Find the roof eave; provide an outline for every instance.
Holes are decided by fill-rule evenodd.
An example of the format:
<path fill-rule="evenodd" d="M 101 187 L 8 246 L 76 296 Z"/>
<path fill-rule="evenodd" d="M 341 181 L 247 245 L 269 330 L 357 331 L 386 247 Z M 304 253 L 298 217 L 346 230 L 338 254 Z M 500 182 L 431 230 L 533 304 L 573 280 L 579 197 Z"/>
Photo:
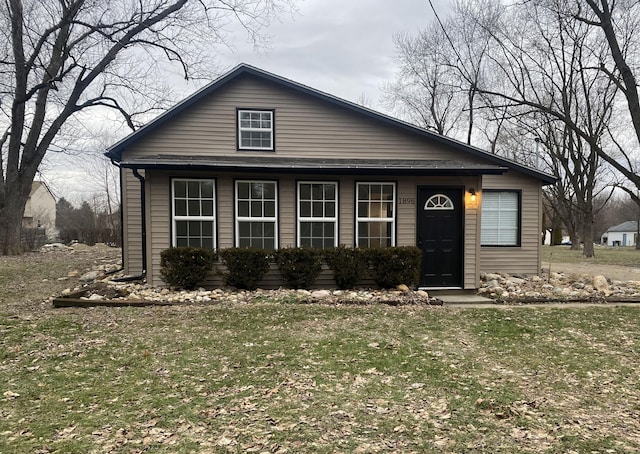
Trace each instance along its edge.
<path fill-rule="evenodd" d="M 489 174 L 494 175 L 501 175 L 510 169 L 504 167 L 482 168 L 432 168 L 410 167 L 380 167 L 360 166 L 356 165 L 339 167 L 335 166 L 327 167 L 284 166 L 218 165 L 195 163 L 166 163 L 152 162 L 148 163 L 134 162 L 121 162 L 120 167 L 141 170 L 209 171 L 214 170 L 222 172 L 267 173 L 290 174 L 325 174 L 330 173 L 336 175 L 394 175 L 399 176 L 424 175 L 457 176 L 455 175 L 473 176 Z"/>

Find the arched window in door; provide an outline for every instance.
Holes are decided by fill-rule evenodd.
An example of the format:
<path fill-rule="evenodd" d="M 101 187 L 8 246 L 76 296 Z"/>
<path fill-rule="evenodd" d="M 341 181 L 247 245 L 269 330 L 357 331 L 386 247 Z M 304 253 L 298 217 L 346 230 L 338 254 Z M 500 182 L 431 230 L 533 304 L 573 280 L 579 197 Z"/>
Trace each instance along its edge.
<path fill-rule="evenodd" d="M 454 205 L 451 199 L 447 196 L 443 194 L 435 194 L 426 201 L 424 206 L 424 210 L 454 210 Z"/>

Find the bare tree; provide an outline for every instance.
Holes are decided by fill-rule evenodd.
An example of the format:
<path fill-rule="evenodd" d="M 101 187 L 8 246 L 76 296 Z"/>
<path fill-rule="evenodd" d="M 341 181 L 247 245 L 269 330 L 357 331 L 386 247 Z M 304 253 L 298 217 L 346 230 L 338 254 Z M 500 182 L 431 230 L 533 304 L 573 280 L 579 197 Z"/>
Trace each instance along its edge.
<path fill-rule="evenodd" d="M 606 40 L 609 53 L 598 62 L 597 68 L 617 86 L 624 97 L 636 140 L 630 146 L 616 140 L 615 133 L 609 131 L 613 145 L 612 149 L 598 148 L 600 156 L 629 180 L 636 189 L 621 186 L 640 207 L 640 178 L 637 153 L 640 145 L 640 99 L 638 91 L 637 75 L 640 46 L 638 35 L 640 31 L 640 2 L 629 0 L 575 0 L 559 11 L 600 31 Z"/>
<path fill-rule="evenodd" d="M 21 219 L 34 177 L 42 160 L 79 112 L 96 107 L 111 109 L 121 114 L 132 130 L 138 125 L 140 116 L 161 108 L 168 101 L 154 76 L 166 62 L 177 66 L 185 78 L 193 77 L 212 59 L 211 50 L 214 45 L 224 43 L 224 30 L 231 22 L 240 22 L 254 41 L 259 42 L 258 32 L 282 8 L 290 5 L 290 0 L 198 0 L 51 0 L 46 2 L 35 0 L 6 0 L 0 10 L 0 93 L 3 131 L 0 135 L 0 251 L 5 254 L 19 254 Z"/>
<path fill-rule="evenodd" d="M 399 34 L 394 37 L 400 70 L 394 82 L 386 84 L 384 88 L 384 103 L 398 115 L 413 123 L 434 131 L 442 135 L 454 136 L 464 120 L 464 100 L 458 88 L 457 72 L 448 65 L 443 54 L 450 46 L 440 27 L 432 26 L 416 37 L 406 34 Z"/>
<path fill-rule="evenodd" d="M 506 82 L 501 91 L 492 86 L 479 86 L 477 90 L 491 99 L 493 106 L 500 105 L 508 110 L 518 122 L 534 131 L 542 138 L 553 161 L 553 168 L 572 188 L 568 191 L 561 185 L 562 191 L 555 193 L 559 197 L 564 194 L 563 204 L 558 204 L 558 209 L 563 208 L 566 224 L 572 233 L 572 225 L 581 225 L 580 236 L 584 243 L 583 255 L 593 257 L 593 199 L 598 190 L 603 189 L 600 158 L 610 128 L 619 86 L 596 68 L 607 48 L 589 26 L 559 12 L 560 0 L 539 0 L 512 9 L 506 24 L 499 29 L 490 24 L 487 28 L 493 35 L 498 51 L 490 55 L 497 76 Z M 571 203 L 577 211 L 577 220 L 572 215 Z"/>
<path fill-rule="evenodd" d="M 484 28 L 487 24 L 496 23 L 500 13 L 494 2 L 486 0 L 457 0 L 449 17 L 442 19 L 436 13 L 437 21 L 416 36 L 401 33 L 394 38 L 401 70 L 394 82 L 385 86 L 385 99 L 386 105 L 408 120 L 442 134 L 462 140 L 469 144 L 488 140 L 490 148 L 494 148 L 503 118 L 495 111 L 477 109 L 484 103 L 476 87 L 487 78 L 486 58 L 492 42 L 491 36 Z M 477 21 L 469 20 L 469 11 L 483 14 L 483 26 L 479 25 Z M 493 120 L 497 120 L 493 128 L 487 125 Z"/>

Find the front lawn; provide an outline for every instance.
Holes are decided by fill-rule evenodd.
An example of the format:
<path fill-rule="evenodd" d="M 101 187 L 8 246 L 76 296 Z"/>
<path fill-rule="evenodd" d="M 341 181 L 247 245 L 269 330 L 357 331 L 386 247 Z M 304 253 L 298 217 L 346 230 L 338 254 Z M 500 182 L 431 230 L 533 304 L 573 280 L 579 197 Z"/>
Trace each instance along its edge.
<path fill-rule="evenodd" d="M 582 250 L 571 250 L 569 246 L 542 246 L 542 262 L 551 262 L 555 264 L 572 263 L 588 263 L 598 265 L 607 265 L 632 266 L 636 267 L 640 266 L 640 250 L 636 250 L 635 247 L 619 247 L 595 246 L 595 256 L 591 258 L 585 258 L 582 254 Z"/>
<path fill-rule="evenodd" d="M 335 306 L 265 303 L 254 304 L 139 308 L 41 309 L 33 313 L 0 310 L 0 452 L 344 452 L 636 452 L 640 450 L 640 366 L 638 354 L 640 335 L 640 307 L 617 307 L 456 309 L 445 307 Z"/>

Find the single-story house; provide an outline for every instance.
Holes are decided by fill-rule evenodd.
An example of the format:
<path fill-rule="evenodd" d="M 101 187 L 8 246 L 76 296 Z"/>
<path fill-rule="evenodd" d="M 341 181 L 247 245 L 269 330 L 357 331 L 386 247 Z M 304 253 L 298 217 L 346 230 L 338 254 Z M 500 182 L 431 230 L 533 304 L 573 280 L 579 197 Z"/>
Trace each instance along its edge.
<path fill-rule="evenodd" d="M 417 246 L 424 250 L 420 287 L 476 289 L 481 272 L 503 272 L 533 275 L 540 273 L 541 247 L 542 187 L 555 182 L 555 177 L 246 64 L 241 64 L 108 149 L 106 155 L 120 168 L 122 192 L 123 259 L 126 272 L 144 274 L 151 285 L 163 285 L 160 275 L 160 251 L 175 245 L 217 248 L 254 246 L 269 249 L 300 246 L 324 248 L 341 245 L 354 247 Z M 276 269 L 266 275 L 263 288 L 281 285 Z M 334 285 L 328 271 L 319 278 L 318 285 Z M 219 285 L 219 277 L 212 276 L 209 285 Z"/>
<path fill-rule="evenodd" d="M 33 181 L 30 194 L 25 206 L 22 222 L 22 227 L 30 229 L 43 229 L 45 239 L 54 239 L 58 234 L 56 227 L 56 201 L 54 196 L 46 184 L 42 181 Z"/>
<path fill-rule="evenodd" d="M 627 221 L 618 225 L 611 227 L 601 235 L 601 244 L 609 246 L 635 246 L 637 242 L 638 229 L 638 225 L 637 221 Z"/>

